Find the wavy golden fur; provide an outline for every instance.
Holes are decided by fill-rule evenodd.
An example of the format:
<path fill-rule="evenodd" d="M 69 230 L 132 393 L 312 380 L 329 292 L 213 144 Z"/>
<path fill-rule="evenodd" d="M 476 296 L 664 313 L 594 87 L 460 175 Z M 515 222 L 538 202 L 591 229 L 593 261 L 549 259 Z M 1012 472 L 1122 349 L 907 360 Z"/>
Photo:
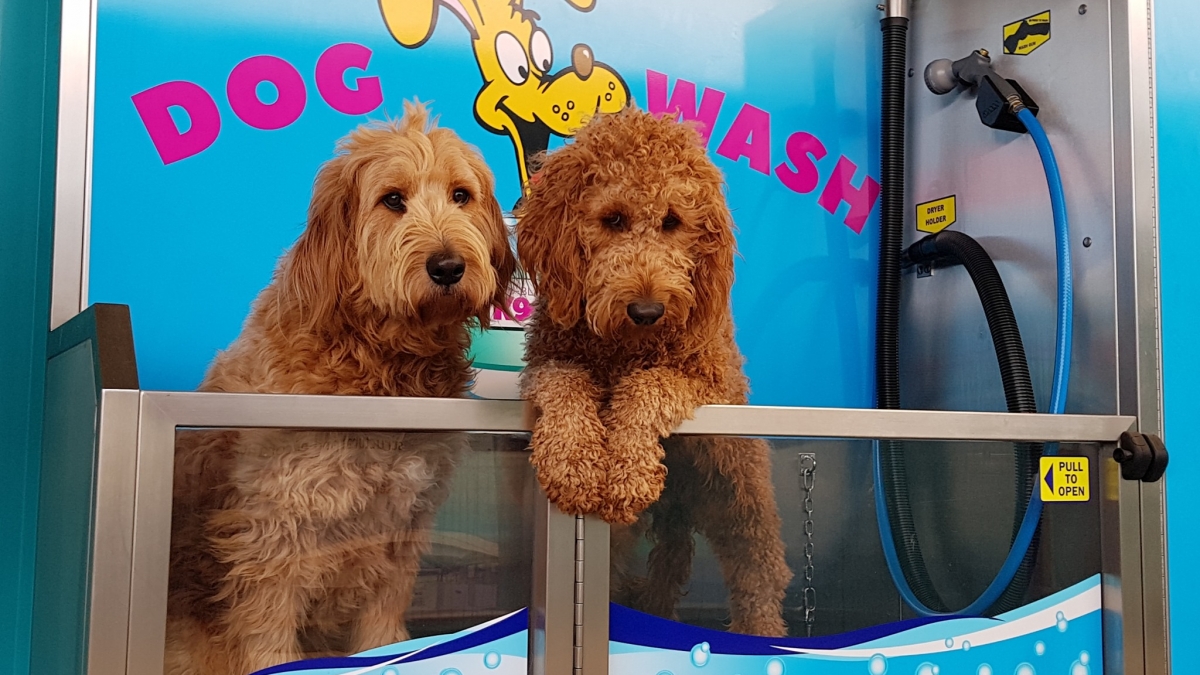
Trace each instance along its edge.
<path fill-rule="evenodd" d="M 732 218 L 722 193 L 723 179 L 693 128 L 629 108 L 621 113 L 598 117 L 578 132 L 575 141 L 547 156 L 518 215 L 518 257 L 535 284 L 539 302 L 528 336 L 523 392 L 540 413 L 533 432 L 531 461 L 549 498 L 568 514 L 598 514 L 610 522 L 646 529 L 638 515 L 647 509 L 657 547 L 651 555 L 648 580 L 618 579 L 630 605 L 670 616 L 689 574 L 693 528 L 705 534 L 720 559 L 730 589 L 733 630 L 770 635 L 783 634 L 782 599 L 791 574 L 786 565 L 770 475 L 769 450 L 764 442 L 745 439 L 674 440 L 660 445 L 699 405 L 747 403 L 748 386 L 734 336 L 730 302 L 735 250 Z M 614 542 L 633 542 L 629 532 L 614 532 Z M 621 578 L 623 552 L 618 544 L 615 569 Z"/>
<path fill-rule="evenodd" d="M 167 675 L 240 675 L 304 657 L 362 651 L 407 639 L 404 619 L 435 512 L 446 497 L 454 461 L 465 440 L 459 435 L 248 430 L 181 433 L 176 455 L 166 671 Z M 504 298 L 515 264 L 490 172 L 480 156 L 451 131 L 431 125 L 424 107 L 412 104 L 401 121 L 360 127 L 339 143 L 336 156 L 319 169 L 306 228 L 254 305 L 239 338 L 213 362 L 201 387 L 202 391 L 446 397 L 463 396 L 472 375 L 467 355 L 470 325 L 486 322 L 491 306 Z M 436 283 L 432 266 L 433 260 L 461 260 L 457 283 Z"/>

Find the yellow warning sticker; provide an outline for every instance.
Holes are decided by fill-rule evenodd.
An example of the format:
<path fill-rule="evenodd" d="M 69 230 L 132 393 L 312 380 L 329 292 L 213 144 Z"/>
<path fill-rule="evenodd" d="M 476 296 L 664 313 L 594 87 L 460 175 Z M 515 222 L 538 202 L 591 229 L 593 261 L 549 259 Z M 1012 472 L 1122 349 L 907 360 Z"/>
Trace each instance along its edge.
<path fill-rule="evenodd" d="M 1089 461 L 1087 457 L 1041 457 L 1040 462 L 1040 474 L 1041 498 L 1043 502 L 1087 502 L 1090 498 L 1090 486 Z"/>
<path fill-rule="evenodd" d="M 916 226 L 919 231 L 930 233 L 937 233 L 955 223 L 956 219 L 956 195 L 946 197 L 916 205 Z"/>
<path fill-rule="evenodd" d="M 1042 13 L 1028 17 L 1007 25 L 1003 26 L 1003 53 L 1011 55 L 1028 55 L 1051 39 L 1051 12 L 1048 10 Z"/>

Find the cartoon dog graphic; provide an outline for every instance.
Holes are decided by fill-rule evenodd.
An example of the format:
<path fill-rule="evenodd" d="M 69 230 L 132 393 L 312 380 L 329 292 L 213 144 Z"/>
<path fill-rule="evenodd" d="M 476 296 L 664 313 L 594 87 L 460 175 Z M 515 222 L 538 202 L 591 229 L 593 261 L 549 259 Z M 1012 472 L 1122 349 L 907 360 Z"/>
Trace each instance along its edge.
<path fill-rule="evenodd" d="M 536 12 L 523 8 L 523 0 L 379 0 L 380 11 L 392 36 L 405 48 L 419 48 L 433 35 L 441 6 L 447 8 L 463 23 L 471 37 L 475 55 L 484 82 L 476 98 L 474 108 L 477 121 L 490 132 L 509 136 L 514 145 L 522 188 L 529 183 L 531 158 L 547 149 L 551 134 L 570 138 L 590 114 L 618 112 L 630 101 L 628 86 L 616 71 L 595 59 L 591 48 L 584 43 L 573 46 L 570 65 L 552 73 L 554 58 L 550 37 L 536 22 L 541 19 Z M 584 13 L 592 10 L 596 0 L 566 0 L 574 8 Z"/>

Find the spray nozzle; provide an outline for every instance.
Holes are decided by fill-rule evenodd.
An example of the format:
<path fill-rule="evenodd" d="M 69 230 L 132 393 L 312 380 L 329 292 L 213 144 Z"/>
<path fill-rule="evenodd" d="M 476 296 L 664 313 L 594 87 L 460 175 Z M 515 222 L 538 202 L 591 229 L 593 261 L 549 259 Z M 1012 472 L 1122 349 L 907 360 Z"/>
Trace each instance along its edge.
<path fill-rule="evenodd" d="M 1019 111 L 1027 108 L 1036 116 L 1039 110 L 1037 105 L 1016 81 L 1003 78 L 994 69 L 988 52 L 982 48 L 959 60 L 940 59 L 930 63 L 925 70 L 925 83 L 933 93 L 940 95 L 947 94 L 961 87 L 977 90 L 976 106 L 982 122 L 989 127 L 1020 133 L 1026 133 L 1025 125 L 1016 117 Z"/>

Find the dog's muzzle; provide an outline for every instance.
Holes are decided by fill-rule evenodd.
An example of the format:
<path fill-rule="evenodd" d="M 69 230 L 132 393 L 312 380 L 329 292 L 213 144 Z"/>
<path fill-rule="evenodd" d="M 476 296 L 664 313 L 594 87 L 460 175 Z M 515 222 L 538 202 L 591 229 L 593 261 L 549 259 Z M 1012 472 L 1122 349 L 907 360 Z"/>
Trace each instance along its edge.
<path fill-rule="evenodd" d="M 636 325 L 643 326 L 649 326 L 655 324 L 663 315 L 665 311 L 665 306 L 661 303 L 643 302 L 632 302 L 627 307 L 627 314 Z"/>
<path fill-rule="evenodd" d="M 465 270 L 465 262 L 458 256 L 446 253 L 439 253 L 431 256 L 427 259 L 426 268 L 428 276 L 435 284 L 448 288 L 458 283 L 463 277 Z"/>

